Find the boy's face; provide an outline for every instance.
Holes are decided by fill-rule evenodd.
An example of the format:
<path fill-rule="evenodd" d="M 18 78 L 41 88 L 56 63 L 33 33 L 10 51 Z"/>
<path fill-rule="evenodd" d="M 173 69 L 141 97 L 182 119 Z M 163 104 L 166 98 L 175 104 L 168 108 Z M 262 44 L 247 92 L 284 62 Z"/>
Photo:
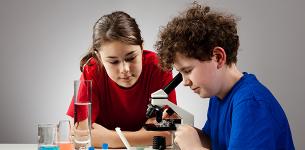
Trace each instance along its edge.
<path fill-rule="evenodd" d="M 101 46 L 101 50 L 99 52 L 102 60 L 101 60 L 104 67 L 109 77 L 120 86 L 128 88 L 129 87 L 133 86 L 139 78 L 140 75 L 142 70 L 142 50 L 140 46 L 141 45 L 128 45 L 124 43 L 120 42 L 111 42 L 105 44 Z"/>
<path fill-rule="evenodd" d="M 201 61 L 197 59 L 193 58 L 190 58 L 185 56 L 180 53 L 176 53 L 176 55 L 174 61 L 174 67 L 182 74 L 183 78 L 183 82 L 185 86 L 189 86 L 193 91 L 203 98 L 209 98 L 209 97 L 217 95 L 220 89 L 219 89 L 221 82 L 221 80 L 219 80 L 219 75 L 217 67 L 218 64 L 215 56 L 211 59 L 213 60 L 205 61 Z"/>

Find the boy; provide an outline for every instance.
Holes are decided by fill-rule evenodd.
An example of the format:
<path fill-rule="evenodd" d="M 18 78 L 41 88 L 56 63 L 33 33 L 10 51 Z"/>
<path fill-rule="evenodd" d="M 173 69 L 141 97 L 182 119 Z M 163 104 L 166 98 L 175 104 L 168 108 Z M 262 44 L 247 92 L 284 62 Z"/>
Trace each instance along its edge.
<path fill-rule="evenodd" d="M 160 58 L 161 67 L 171 70 L 172 66 L 182 74 L 184 85 L 189 87 L 202 98 L 210 98 L 208 112 L 207 120 L 202 130 L 197 130 L 193 127 L 187 125 L 183 125 L 178 128 L 175 134 L 175 141 L 182 150 L 189 149 L 200 149 L 209 148 L 218 150 L 223 149 L 294 149 L 291 133 L 288 121 L 284 112 L 280 105 L 270 91 L 261 83 L 257 79 L 254 75 L 239 71 L 236 65 L 237 61 L 237 53 L 239 45 L 239 38 L 236 25 L 237 20 L 234 16 L 215 11 L 211 11 L 209 7 L 205 7 L 195 3 L 192 7 L 180 15 L 172 19 L 161 31 L 159 39 L 155 46 Z"/>

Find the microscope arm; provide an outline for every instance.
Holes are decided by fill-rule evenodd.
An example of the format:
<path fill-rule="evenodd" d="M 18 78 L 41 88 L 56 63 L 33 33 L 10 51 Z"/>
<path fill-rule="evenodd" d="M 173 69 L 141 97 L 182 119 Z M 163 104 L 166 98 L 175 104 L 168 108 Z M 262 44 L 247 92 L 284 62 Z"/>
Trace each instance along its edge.
<path fill-rule="evenodd" d="M 159 106 L 163 106 L 167 105 L 177 113 L 182 119 L 181 125 L 182 124 L 186 124 L 194 126 L 194 118 L 193 114 L 190 113 L 184 110 L 171 102 L 167 99 L 168 97 L 166 93 L 161 89 L 159 90 L 152 94 L 152 97 L 151 104 Z"/>

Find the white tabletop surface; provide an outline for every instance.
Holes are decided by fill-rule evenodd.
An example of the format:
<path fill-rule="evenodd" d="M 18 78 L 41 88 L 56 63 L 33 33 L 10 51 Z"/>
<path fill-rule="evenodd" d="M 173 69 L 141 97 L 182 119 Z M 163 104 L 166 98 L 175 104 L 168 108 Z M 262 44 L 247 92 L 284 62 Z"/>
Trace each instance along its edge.
<path fill-rule="evenodd" d="M 38 149 L 38 145 L 36 144 L 0 144 L 0 150 L 36 150 Z M 100 149 L 94 149 L 97 150 L 102 150 Z"/>
<path fill-rule="evenodd" d="M 0 144 L 0 150 L 36 150 L 38 149 L 37 144 Z"/>
<path fill-rule="evenodd" d="M 38 145 L 36 144 L 0 144 L 0 150 L 36 150 L 38 149 Z M 152 150 L 152 148 L 145 148 L 145 150 Z M 102 150 L 100 149 L 94 149 L 97 150 Z M 131 148 L 134 149 L 136 150 L 136 148 Z M 120 149 L 116 149 L 114 150 L 118 150 Z"/>

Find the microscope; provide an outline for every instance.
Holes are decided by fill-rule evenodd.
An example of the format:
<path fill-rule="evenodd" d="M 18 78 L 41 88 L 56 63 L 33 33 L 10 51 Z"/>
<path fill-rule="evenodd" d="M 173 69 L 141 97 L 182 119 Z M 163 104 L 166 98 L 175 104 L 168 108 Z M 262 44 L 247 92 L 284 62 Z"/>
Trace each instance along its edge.
<path fill-rule="evenodd" d="M 158 123 L 159 124 L 146 124 L 145 123 L 144 128 L 149 131 L 171 131 L 176 130 L 176 124 L 183 124 L 194 125 L 194 115 L 181 108 L 176 105 L 170 101 L 168 99 L 168 94 L 178 86 L 182 81 L 182 76 L 179 72 L 165 88 L 159 90 L 151 94 L 151 104 L 149 104 L 147 109 L 146 116 L 148 118 L 155 116 Z M 175 113 L 181 118 L 179 119 L 164 119 L 162 118 L 163 112 L 163 110 L 166 105 L 168 108 L 166 112 L 170 115 L 171 115 Z"/>

